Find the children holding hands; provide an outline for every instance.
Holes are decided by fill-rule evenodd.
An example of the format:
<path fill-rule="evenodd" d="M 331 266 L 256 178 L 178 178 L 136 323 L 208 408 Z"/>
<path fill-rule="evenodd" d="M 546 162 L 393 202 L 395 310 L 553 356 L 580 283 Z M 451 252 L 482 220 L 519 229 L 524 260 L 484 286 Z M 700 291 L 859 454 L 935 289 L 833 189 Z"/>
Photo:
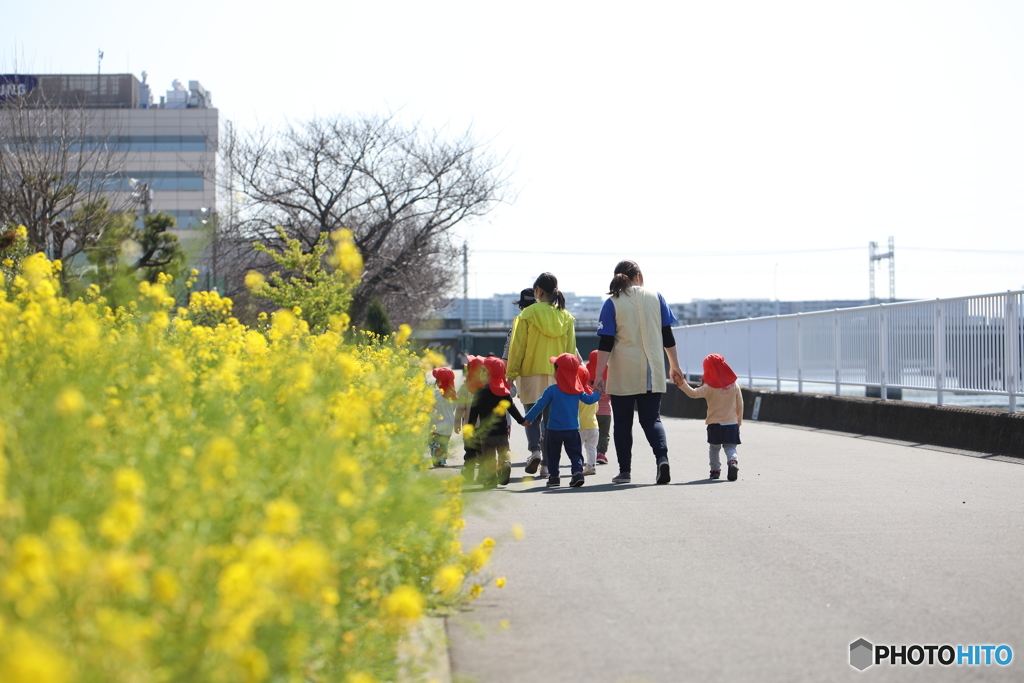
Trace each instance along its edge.
<path fill-rule="evenodd" d="M 584 475 L 596 475 L 596 469 L 600 431 L 597 415 L 600 401 L 595 403 L 587 404 L 581 401 L 579 407 L 579 420 L 580 426 L 579 431 L 585 456 Z M 581 380 L 587 392 L 592 392 L 593 383 L 596 364 L 580 365 L 578 372 Z"/>
<path fill-rule="evenodd" d="M 547 387 L 539 399 L 530 409 L 521 424 L 528 425 L 539 417 L 546 407 L 550 406 L 546 424 L 545 445 L 549 475 L 547 487 L 560 486 L 559 465 L 563 444 L 570 460 L 572 473 L 570 486 L 578 487 L 584 484 L 584 467 L 579 416 L 581 403 L 586 405 L 597 404 L 601 393 L 591 389 L 581 378 L 579 358 L 569 352 L 549 359 L 555 366 L 555 384 Z"/>

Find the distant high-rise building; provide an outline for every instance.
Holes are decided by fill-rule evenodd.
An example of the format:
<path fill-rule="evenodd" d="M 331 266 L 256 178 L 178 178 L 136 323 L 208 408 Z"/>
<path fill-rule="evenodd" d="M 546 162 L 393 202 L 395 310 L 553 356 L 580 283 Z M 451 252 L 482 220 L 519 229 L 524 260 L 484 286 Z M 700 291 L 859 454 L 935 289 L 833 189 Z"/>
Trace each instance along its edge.
<path fill-rule="evenodd" d="M 212 94 L 195 81 L 189 81 L 187 89 L 176 79 L 170 90 L 155 103 L 144 71 L 141 83 L 133 74 L 0 75 L 0 133 L 5 133 L 6 144 L 11 144 L 11 129 L 20 123 L 13 117 L 21 117 L 20 130 L 32 130 L 23 120 L 43 119 L 46 111 L 69 110 L 76 111 L 74 140 L 68 151 L 109 151 L 108 159 L 116 157 L 116 165 L 102 168 L 102 193 L 110 197 L 113 207 L 133 207 L 138 213 L 166 211 L 176 218 L 179 232 L 197 227 L 215 209 L 215 161 L 218 144 L 218 111 L 212 106 Z M 12 144 L 60 145 L 59 132 L 50 125 L 42 135 L 53 139 L 34 138 L 21 132 Z"/>

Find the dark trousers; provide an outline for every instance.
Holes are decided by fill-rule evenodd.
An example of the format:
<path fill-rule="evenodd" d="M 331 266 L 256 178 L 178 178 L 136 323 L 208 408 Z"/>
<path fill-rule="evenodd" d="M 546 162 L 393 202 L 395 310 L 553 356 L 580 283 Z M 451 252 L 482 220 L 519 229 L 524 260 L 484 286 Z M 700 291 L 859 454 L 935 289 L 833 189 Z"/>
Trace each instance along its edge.
<path fill-rule="evenodd" d="M 509 460 L 509 441 L 508 437 L 496 436 L 489 436 L 484 439 L 482 446 L 478 452 L 477 460 L 480 464 L 480 467 L 485 476 L 493 476 L 500 464 Z"/>
<path fill-rule="evenodd" d="M 608 448 L 612 419 L 611 415 L 599 415 L 597 417 L 599 428 L 599 439 L 596 452 L 606 454 Z"/>
<path fill-rule="evenodd" d="M 582 442 L 578 430 L 557 430 L 547 429 L 545 442 L 547 457 L 547 466 L 549 470 L 549 476 L 558 476 L 562 447 L 564 446 L 571 464 L 571 473 L 583 472 Z"/>
<path fill-rule="evenodd" d="M 613 415 L 613 436 L 620 472 L 631 473 L 631 465 L 633 440 L 632 429 L 635 409 L 642 427 L 657 461 L 667 458 L 668 453 L 666 436 L 660 416 L 661 393 L 649 392 L 650 393 L 623 396 L 611 395 L 611 404 Z"/>

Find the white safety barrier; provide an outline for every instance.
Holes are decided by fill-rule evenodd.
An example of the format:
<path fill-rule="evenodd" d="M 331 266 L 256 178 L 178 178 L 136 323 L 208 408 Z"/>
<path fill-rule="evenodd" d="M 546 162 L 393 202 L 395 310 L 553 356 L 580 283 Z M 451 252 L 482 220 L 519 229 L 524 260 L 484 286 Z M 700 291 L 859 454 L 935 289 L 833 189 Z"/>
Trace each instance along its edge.
<path fill-rule="evenodd" d="M 682 368 L 685 374 L 702 374 L 702 360 L 708 353 L 721 353 L 736 373 L 752 387 L 754 380 L 775 380 L 777 390 L 783 381 L 796 382 L 800 392 L 805 382 L 834 384 L 837 396 L 842 385 L 877 386 L 884 397 L 888 388 L 935 390 L 938 404 L 943 405 L 943 392 L 1007 395 L 1010 412 L 1016 412 L 1017 397 L 1024 397 L 1022 352 L 1024 348 L 1024 290 L 1008 293 L 914 302 L 886 303 L 871 306 L 675 327 L 674 332 Z"/>

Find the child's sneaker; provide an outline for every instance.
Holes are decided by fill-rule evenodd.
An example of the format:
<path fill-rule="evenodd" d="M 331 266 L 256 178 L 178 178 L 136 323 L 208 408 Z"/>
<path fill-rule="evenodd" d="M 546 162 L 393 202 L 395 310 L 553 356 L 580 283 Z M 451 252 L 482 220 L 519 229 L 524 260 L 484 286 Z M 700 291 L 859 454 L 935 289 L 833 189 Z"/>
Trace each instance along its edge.
<path fill-rule="evenodd" d="M 508 484 L 510 480 L 511 468 L 511 463 L 508 461 L 503 461 L 498 476 L 498 484 L 504 486 Z"/>
<path fill-rule="evenodd" d="M 560 487 L 560 478 L 556 475 L 552 475 L 548 477 L 546 485 L 548 487 Z"/>
<path fill-rule="evenodd" d="M 710 477 L 708 477 L 712 480 L 716 480 L 720 479 L 721 470 L 710 470 Z"/>
<path fill-rule="evenodd" d="M 727 477 L 728 481 L 736 481 L 738 477 L 738 466 L 734 463 L 730 463 L 728 467 L 728 472 Z"/>
<path fill-rule="evenodd" d="M 527 461 L 525 468 L 525 472 L 531 475 L 537 472 L 538 466 L 541 466 L 542 459 L 540 451 L 533 451 Z"/>
<path fill-rule="evenodd" d="M 596 475 L 596 466 L 588 464 L 584 466 L 583 473 L 585 475 Z"/>
<path fill-rule="evenodd" d="M 608 459 L 604 453 L 597 453 L 596 460 L 597 464 L 608 464 Z"/>
<path fill-rule="evenodd" d="M 581 487 L 584 483 L 584 472 L 574 472 L 571 477 L 570 486 L 573 487 Z"/>
<path fill-rule="evenodd" d="M 544 478 L 549 476 L 549 472 L 547 466 L 543 465 L 542 465 L 540 469 L 539 477 Z"/>

